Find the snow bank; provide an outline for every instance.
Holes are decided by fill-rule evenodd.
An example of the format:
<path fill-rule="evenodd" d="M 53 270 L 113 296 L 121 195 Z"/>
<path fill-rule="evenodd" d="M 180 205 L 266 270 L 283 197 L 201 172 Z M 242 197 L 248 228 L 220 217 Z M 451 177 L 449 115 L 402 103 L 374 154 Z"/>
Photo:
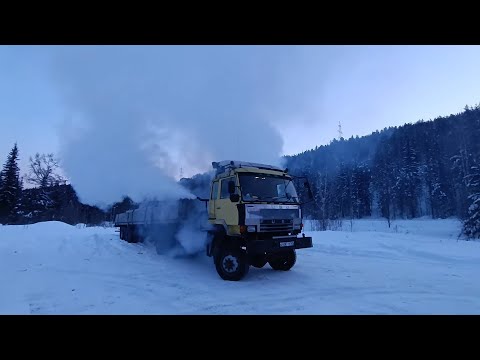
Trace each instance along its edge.
<path fill-rule="evenodd" d="M 462 225 L 460 221 L 456 218 L 442 219 L 420 218 L 408 220 L 392 220 L 389 227 L 387 220 L 383 219 L 365 219 L 343 220 L 337 224 L 334 231 L 355 232 L 382 232 L 391 233 L 412 234 L 437 237 L 457 238 L 460 234 Z M 305 230 L 311 230 L 315 228 L 314 222 L 308 220 L 304 220 Z"/>

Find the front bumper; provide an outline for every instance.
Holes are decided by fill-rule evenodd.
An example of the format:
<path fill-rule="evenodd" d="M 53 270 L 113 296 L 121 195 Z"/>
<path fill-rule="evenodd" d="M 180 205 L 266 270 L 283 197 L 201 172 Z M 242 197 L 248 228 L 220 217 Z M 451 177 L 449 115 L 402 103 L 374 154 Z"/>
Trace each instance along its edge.
<path fill-rule="evenodd" d="M 252 240 L 248 242 L 247 247 L 247 251 L 251 254 L 262 253 L 271 253 L 294 249 L 298 249 L 309 248 L 313 247 L 312 237 L 282 236 L 284 237 L 275 237 L 271 239 L 257 240 Z"/>

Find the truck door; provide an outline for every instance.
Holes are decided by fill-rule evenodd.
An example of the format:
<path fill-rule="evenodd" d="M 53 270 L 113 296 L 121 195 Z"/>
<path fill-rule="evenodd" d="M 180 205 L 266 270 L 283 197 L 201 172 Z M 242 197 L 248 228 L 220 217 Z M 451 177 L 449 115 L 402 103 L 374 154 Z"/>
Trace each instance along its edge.
<path fill-rule="evenodd" d="M 238 225 L 238 213 L 236 203 L 233 203 L 230 199 L 230 194 L 228 191 L 228 182 L 232 180 L 236 183 L 236 176 L 231 177 L 223 178 L 220 185 L 220 196 L 215 205 L 216 216 L 217 220 L 224 220 L 227 226 Z M 235 193 L 238 193 L 238 189 L 236 189 Z"/>
<path fill-rule="evenodd" d="M 216 204 L 219 194 L 219 182 L 218 180 L 213 182 L 211 189 L 210 200 L 208 203 L 208 207 L 209 219 L 215 219 L 216 217 L 215 210 Z"/>

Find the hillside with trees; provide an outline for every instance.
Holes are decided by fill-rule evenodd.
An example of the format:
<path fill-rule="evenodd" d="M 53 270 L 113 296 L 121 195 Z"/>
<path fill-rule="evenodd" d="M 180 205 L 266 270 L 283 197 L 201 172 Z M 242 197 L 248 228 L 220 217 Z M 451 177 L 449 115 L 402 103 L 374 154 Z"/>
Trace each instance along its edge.
<path fill-rule="evenodd" d="M 430 121 L 422 121 L 397 127 L 390 127 L 367 136 L 347 139 L 342 138 L 333 140 L 329 145 L 318 147 L 294 156 L 286 156 L 287 165 L 292 174 L 303 175 L 309 177 L 315 200 L 305 206 L 305 213 L 312 218 L 320 220 L 351 219 L 373 216 L 388 219 L 408 219 L 426 216 L 437 218 L 457 217 L 465 220 L 465 234 L 474 237 L 480 237 L 480 106 L 472 107 L 466 106 L 463 112 L 445 117 L 440 117 Z"/>
<path fill-rule="evenodd" d="M 312 201 L 304 205 L 304 215 L 319 222 L 324 231 L 332 221 L 370 217 L 383 217 L 389 222 L 395 219 L 410 219 L 426 216 L 434 218 L 458 217 L 464 221 L 464 234 L 473 238 L 480 238 L 480 106 L 472 107 L 466 106 L 463 112 L 445 117 L 439 117 L 431 121 L 420 121 L 377 131 L 367 136 L 335 139 L 328 144 L 285 158 L 290 174 L 308 177 L 314 197 Z M 126 196 L 105 210 L 81 203 L 72 185 L 67 183 L 59 174 L 59 161 L 51 154 L 36 154 L 30 161 L 29 172 L 21 178 L 18 165 L 19 151 L 16 143 L 8 155 L 0 173 L 0 224 L 23 224 L 53 220 L 61 221 L 71 224 L 83 223 L 96 225 L 113 220 L 113 215 L 139 206 Z M 209 192 L 208 187 L 211 174 L 205 173 L 179 182 L 198 196 L 207 197 Z M 24 180 L 32 187 L 24 188 Z"/>

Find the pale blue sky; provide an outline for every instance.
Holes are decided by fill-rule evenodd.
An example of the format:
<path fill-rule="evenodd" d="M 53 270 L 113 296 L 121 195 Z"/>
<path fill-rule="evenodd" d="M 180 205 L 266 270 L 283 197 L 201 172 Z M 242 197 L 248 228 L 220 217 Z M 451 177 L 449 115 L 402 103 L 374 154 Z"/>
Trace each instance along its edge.
<path fill-rule="evenodd" d="M 257 121 L 271 124 L 283 138 L 282 154 L 292 154 L 327 143 L 337 135 L 338 122 L 341 121 L 344 137 L 367 134 L 377 129 L 460 112 L 466 104 L 474 105 L 480 102 L 480 46 L 302 46 L 206 47 L 193 47 L 146 49 L 142 47 L 128 47 L 124 49 L 81 47 L 77 49 L 46 46 L 0 46 L 0 161 L 2 165 L 14 142 L 18 143 L 23 167 L 29 157 L 37 152 L 58 152 L 64 133 L 62 123 L 79 115 L 87 117 L 93 103 L 109 92 L 108 107 L 117 107 L 121 113 L 130 99 L 138 105 L 155 101 L 158 106 L 155 110 L 170 109 L 164 113 L 173 119 L 167 126 L 175 126 L 176 118 L 190 118 L 179 131 L 187 128 L 204 135 L 211 131 L 194 127 L 195 120 L 206 122 L 210 112 L 222 117 L 227 126 L 230 118 L 240 124 L 234 113 L 254 117 Z M 241 147 L 244 139 L 256 131 L 253 119 L 242 139 L 230 134 L 231 146 Z M 261 130 L 261 141 L 269 141 L 268 126 Z M 218 147 L 210 150 L 212 157 L 220 156 Z M 171 151 L 181 157 L 182 149 Z M 122 93 L 122 86 L 128 87 L 130 92 Z M 145 98 L 153 97 L 157 91 L 159 100 Z"/>

